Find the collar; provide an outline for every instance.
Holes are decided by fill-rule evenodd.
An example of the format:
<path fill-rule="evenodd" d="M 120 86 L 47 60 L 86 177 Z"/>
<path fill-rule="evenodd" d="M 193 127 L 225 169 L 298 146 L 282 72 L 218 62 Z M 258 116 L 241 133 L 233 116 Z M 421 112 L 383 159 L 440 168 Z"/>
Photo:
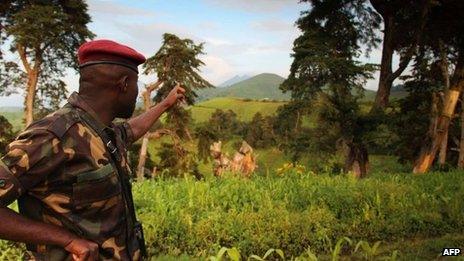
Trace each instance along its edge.
<path fill-rule="evenodd" d="M 113 128 L 114 126 L 112 122 L 109 127 L 105 125 L 105 124 L 101 122 L 98 116 L 94 110 L 90 107 L 87 102 L 85 102 L 82 98 L 77 92 L 73 92 L 68 99 L 68 103 L 75 107 L 77 107 L 83 110 L 88 113 L 91 117 L 93 121 L 93 122 L 99 129 L 99 131 L 108 131 L 113 132 Z"/>

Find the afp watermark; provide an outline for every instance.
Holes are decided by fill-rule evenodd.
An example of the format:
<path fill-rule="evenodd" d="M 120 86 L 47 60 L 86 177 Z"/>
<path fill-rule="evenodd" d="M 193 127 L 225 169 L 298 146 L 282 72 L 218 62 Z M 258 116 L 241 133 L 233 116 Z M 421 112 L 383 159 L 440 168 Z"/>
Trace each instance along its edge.
<path fill-rule="evenodd" d="M 442 252 L 442 256 L 457 256 L 461 255 L 462 252 L 460 248 L 444 248 Z"/>

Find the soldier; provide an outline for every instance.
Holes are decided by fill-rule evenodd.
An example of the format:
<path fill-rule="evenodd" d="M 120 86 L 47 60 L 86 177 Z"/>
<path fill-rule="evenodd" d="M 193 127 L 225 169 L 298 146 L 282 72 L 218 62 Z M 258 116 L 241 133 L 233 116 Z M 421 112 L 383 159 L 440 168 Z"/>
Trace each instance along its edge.
<path fill-rule="evenodd" d="M 135 216 L 129 179 L 131 172 L 126 159 L 127 147 L 145 134 L 163 112 L 184 98 L 184 89 L 177 85 L 163 101 L 141 115 L 122 123 L 112 123 L 115 118 L 130 118 L 136 105 L 138 74 L 137 66 L 145 61 L 145 57 L 129 47 L 107 40 L 98 40 L 83 44 L 78 51 L 78 58 L 80 70 L 79 93 L 73 93 L 64 107 L 27 127 L 8 147 L 6 154 L 0 161 L 0 238 L 15 241 L 25 242 L 31 259 L 38 260 L 98 260 L 105 259 L 128 260 L 141 260 L 145 254 L 142 229 Z M 19 214 L 7 208 L 8 205 L 18 198 Z"/>

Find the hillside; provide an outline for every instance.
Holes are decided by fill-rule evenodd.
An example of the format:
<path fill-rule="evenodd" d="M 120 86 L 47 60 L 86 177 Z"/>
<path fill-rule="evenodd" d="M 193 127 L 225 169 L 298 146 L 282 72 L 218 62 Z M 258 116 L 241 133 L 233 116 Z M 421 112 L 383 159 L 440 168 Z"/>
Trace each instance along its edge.
<path fill-rule="evenodd" d="M 243 75 L 241 76 L 237 75 L 219 85 L 218 86 L 219 88 L 228 87 L 239 82 L 246 80 L 252 77 L 247 75 Z"/>
<path fill-rule="evenodd" d="M 199 96 L 199 101 L 202 101 L 217 97 L 233 97 L 255 99 L 285 100 L 289 100 L 290 96 L 289 94 L 283 94 L 279 87 L 280 85 L 285 79 L 275 74 L 264 73 L 255 76 L 243 81 L 241 81 L 230 86 L 222 88 L 213 88 L 202 90 L 198 92 Z"/>
<path fill-rule="evenodd" d="M 199 103 L 190 108 L 194 121 L 198 123 L 207 121 L 211 115 L 216 109 L 220 109 L 225 111 L 230 109 L 234 111 L 237 115 L 239 120 L 247 121 L 251 120 L 255 113 L 259 112 L 264 115 L 270 115 L 276 112 L 277 108 L 286 102 L 256 101 L 251 101 L 243 100 L 235 98 L 224 97 L 220 97 Z"/>

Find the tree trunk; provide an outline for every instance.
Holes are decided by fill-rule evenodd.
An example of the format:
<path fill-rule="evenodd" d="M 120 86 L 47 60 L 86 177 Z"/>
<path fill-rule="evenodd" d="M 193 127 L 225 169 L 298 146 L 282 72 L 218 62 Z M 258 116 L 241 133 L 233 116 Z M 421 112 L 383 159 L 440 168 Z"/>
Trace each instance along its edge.
<path fill-rule="evenodd" d="M 38 79 L 38 70 L 33 70 L 28 76 L 27 86 L 26 90 L 25 107 L 25 125 L 26 127 L 32 123 L 33 121 L 33 117 L 34 103 L 36 94 L 36 90 Z"/>
<path fill-rule="evenodd" d="M 444 90 L 445 92 L 449 89 L 450 85 L 449 72 L 449 68 L 446 50 L 444 46 L 443 41 L 440 40 L 439 43 L 440 55 L 441 59 L 440 66 L 443 78 L 444 84 Z M 439 166 L 442 167 L 445 165 L 448 145 L 448 130 L 446 130 L 445 136 L 440 147 L 439 158 Z"/>
<path fill-rule="evenodd" d="M 431 110 L 431 115 L 429 129 L 427 135 L 431 138 L 435 136 L 436 134 L 437 129 L 438 117 L 439 112 L 438 105 L 440 101 L 437 91 L 432 93 Z"/>
<path fill-rule="evenodd" d="M 390 92 L 392 86 L 393 80 L 389 79 L 392 73 L 392 60 L 394 51 L 393 44 L 393 36 L 392 32 L 393 24 L 393 17 L 385 17 L 384 26 L 384 39 L 383 43 L 381 63 L 379 83 L 378 88 L 376 95 L 374 104 L 372 110 L 380 109 L 384 109 L 388 104 Z"/>
<path fill-rule="evenodd" d="M 464 95 L 462 95 L 461 98 L 461 113 L 460 117 L 461 123 L 461 135 L 459 145 L 459 149 L 458 168 L 460 169 L 464 169 Z"/>
<path fill-rule="evenodd" d="M 444 137 L 440 146 L 438 161 L 438 163 L 440 167 L 444 167 L 445 163 L 446 163 L 446 159 L 448 144 L 448 130 L 445 131 Z"/>
<path fill-rule="evenodd" d="M 185 126 L 184 131 L 186 135 L 189 140 L 189 141 L 193 141 L 192 135 L 191 134 L 188 128 L 186 127 Z"/>
<path fill-rule="evenodd" d="M 27 81 L 25 102 L 24 115 L 25 125 L 26 127 L 33 122 L 33 118 L 34 102 L 36 94 L 36 91 L 42 58 L 40 48 L 34 48 L 34 59 L 35 63 L 33 65 L 28 61 L 26 48 L 20 44 L 17 44 L 16 46 L 19 56 L 24 67 L 26 71 L 28 79 Z"/>
<path fill-rule="evenodd" d="M 147 136 L 149 134 L 145 134 L 143 138 L 139 156 L 139 160 L 137 170 L 137 179 L 138 181 L 142 181 L 144 178 L 144 172 L 146 159 L 147 155 L 147 151 L 148 143 L 149 140 Z"/>
<path fill-rule="evenodd" d="M 142 143 L 142 144 L 139 155 L 139 160 L 137 168 L 137 180 L 141 181 L 144 177 L 144 173 L 145 165 L 147 154 L 147 150 L 149 138 L 151 134 L 150 133 L 146 133 L 143 138 Z M 157 81 L 157 82 L 148 86 L 147 87 L 145 91 L 141 94 L 143 99 L 145 112 L 146 111 L 148 111 L 152 105 L 151 97 L 151 93 L 155 90 L 160 87 L 162 83 L 161 81 Z"/>
<path fill-rule="evenodd" d="M 368 154 L 367 150 L 364 146 L 360 145 L 356 145 L 351 143 L 347 144 L 347 154 L 345 160 L 345 172 L 352 172 L 356 178 L 363 178 L 367 176 L 368 172 L 369 165 Z"/>
<path fill-rule="evenodd" d="M 419 43 L 425 27 L 431 3 L 431 0 L 424 1 L 421 10 L 421 16 L 418 20 L 417 31 L 414 32 L 415 36 L 406 52 L 401 54 L 399 66 L 393 73 L 392 68 L 392 59 L 395 47 L 393 46 L 394 40 L 393 30 L 394 26 L 394 17 L 396 10 L 391 9 L 391 8 L 386 1 L 376 0 L 371 0 L 371 3 L 378 12 L 382 15 L 384 22 L 384 36 L 379 84 L 374 105 L 371 110 L 372 111 L 379 109 L 384 109 L 388 105 L 391 87 L 395 79 L 401 75 L 408 65 L 416 50 Z"/>
<path fill-rule="evenodd" d="M 460 50 L 455 70 L 450 88 L 445 93 L 445 97 L 442 112 L 438 119 L 437 132 L 432 139 L 430 143 L 426 143 L 421 150 L 419 156 L 414 165 L 413 172 L 417 174 L 421 174 L 427 172 L 432 165 L 437 152 L 446 136 L 450 122 L 453 116 L 459 97 L 464 85 L 464 51 Z"/>

